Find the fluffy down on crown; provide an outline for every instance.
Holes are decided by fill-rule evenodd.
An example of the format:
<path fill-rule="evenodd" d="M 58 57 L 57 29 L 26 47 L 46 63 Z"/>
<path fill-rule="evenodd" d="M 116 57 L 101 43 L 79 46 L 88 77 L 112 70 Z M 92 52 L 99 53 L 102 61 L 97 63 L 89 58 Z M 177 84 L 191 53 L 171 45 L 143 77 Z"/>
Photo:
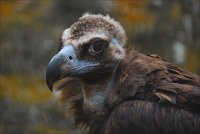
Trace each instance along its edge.
<path fill-rule="evenodd" d="M 109 17 L 111 16 L 108 15 L 104 16 L 100 14 L 94 15 L 95 14 L 86 13 L 81 17 L 80 17 L 78 21 L 72 24 L 69 29 L 64 30 L 63 34 L 62 35 L 61 40 L 63 44 L 72 43 L 75 45 L 86 41 L 84 40 L 88 40 L 89 37 L 96 35 L 96 37 L 104 38 L 104 39 L 108 40 L 114 37 L 117 39 L 118 39 L 119 43 L 123 46 L 125 45 L 127 38 L 124 30 L 120 23 Z"/>

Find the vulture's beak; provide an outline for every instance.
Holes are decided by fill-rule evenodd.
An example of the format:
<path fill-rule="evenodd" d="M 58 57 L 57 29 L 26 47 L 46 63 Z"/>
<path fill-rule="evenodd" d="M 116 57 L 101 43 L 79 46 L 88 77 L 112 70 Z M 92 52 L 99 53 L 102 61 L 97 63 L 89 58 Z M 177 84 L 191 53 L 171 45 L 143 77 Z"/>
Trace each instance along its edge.
<path fill-rule="evenodd" d="M 59 51 L 50 61 L 47 68 L 46 73 L 46 81 L 49 89 L 52 90 L 53 88 L 53 83 L 57 81 L 66 77 L 77 77 L 89 72 L 95 68 L 97 65 L 98 67 L 98 63 L 94 62 L 91 62 L 83 60 L 79 60 L 77 59 L 74 47 L 71 45 L 67 45 Z"/>

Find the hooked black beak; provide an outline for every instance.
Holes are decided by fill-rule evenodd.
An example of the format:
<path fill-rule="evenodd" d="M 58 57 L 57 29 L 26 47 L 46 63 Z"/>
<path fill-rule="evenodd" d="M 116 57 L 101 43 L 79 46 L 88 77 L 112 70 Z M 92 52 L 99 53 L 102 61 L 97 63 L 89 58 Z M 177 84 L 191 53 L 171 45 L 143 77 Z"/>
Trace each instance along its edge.
<path fill-rule="evenodd" d="M 47 85 L 50 90 L 52 90 L 53 86 L 53 83 L 63 78 L 68 77 L 75 76 L 73 77 L 81 76 L 81 75 L 89 72 L 93 69 L 99 64 L 95 62 L 90 62 L 82 60 L 78 60 L 76 56 L 75 50 L 73 46 L 71 45 L 67 45 L 59 51 L 50 61 L 47 68 L 46 73 L 46 79 Z"/>

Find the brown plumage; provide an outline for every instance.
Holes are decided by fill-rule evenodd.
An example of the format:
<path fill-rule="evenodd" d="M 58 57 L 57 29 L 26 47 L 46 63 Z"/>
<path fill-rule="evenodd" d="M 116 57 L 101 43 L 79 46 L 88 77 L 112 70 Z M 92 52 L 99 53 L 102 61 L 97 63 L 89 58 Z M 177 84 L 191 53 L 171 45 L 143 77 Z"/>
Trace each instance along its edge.
<path fill-rule="evenodd" d="M 196 134 L 200 132 L 200 81 L 199 77 L 180 68 L 170 63 L 156 55 L 147 55 L 139 53 L 134 50 L 125 49 L 126 36 L 122 27 L 119 23 L 107 16 L 86 14 L 82 17 L 68 29 L 64 31 L 62 38 L 62 48 L 58 54 L 53 57 L 48 66 L 47 71 L 47 83 L 49 87 L 62 101 L 70 104 L 68 111 L 71 111 L 77 125 L 82 124 L 88 126 L 90 134 L 161 134 Z"/>

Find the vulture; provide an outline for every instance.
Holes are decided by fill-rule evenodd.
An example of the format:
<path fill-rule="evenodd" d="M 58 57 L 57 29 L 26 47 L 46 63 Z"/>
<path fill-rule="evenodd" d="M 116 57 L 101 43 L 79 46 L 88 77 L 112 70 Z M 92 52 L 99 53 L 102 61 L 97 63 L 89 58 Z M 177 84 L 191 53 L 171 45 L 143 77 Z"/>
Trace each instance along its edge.
<path fill-rule="evenodd" d="M 81 125 L 87 127 L 89 134 L 200 134 L 200 80 L 199 76 L 186 71 L 156 55 L 149 55 L 140 53 L 126 45 L 127 38 L 124 29 L 120 23 L 107 15 L 85 13 L 78 21 L 74 23 L 62 33 L 61 37 L 60 50 L 53 56 L 48 65 L 46 71 L 46 80 L 48 87 L 64 104 L 67 103 L 68 105 L 67 111 L 72 115 L 77 126 Z"/>

